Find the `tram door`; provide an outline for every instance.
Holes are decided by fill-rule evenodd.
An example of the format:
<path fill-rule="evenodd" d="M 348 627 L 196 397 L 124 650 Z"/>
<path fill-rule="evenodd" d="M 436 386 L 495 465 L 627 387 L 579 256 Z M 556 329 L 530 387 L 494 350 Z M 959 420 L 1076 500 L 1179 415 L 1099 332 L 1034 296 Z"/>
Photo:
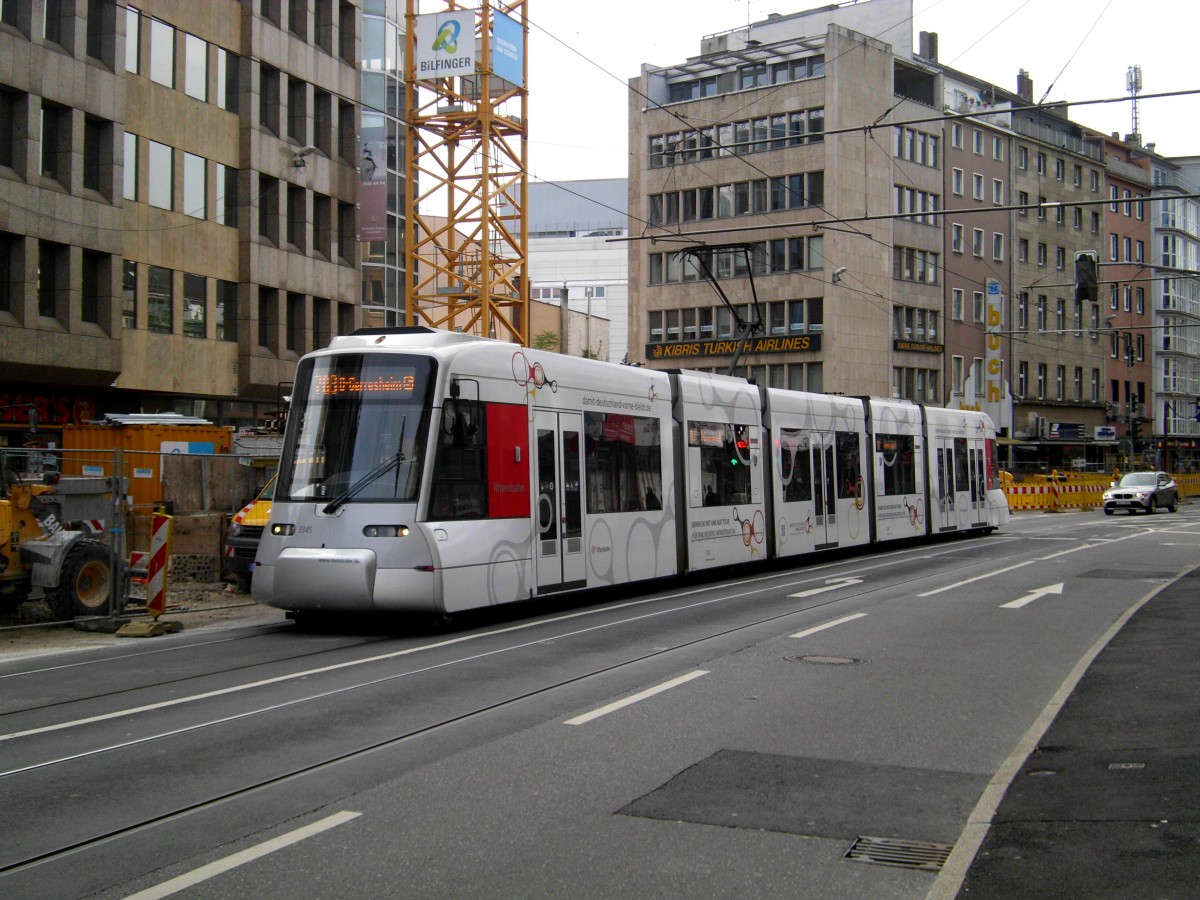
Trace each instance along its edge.
<path fill-rule="evenodd" d="M 815 549 L 831 548 L 838 545 L 838 527 L 836 513 L 836 496 L 835 435 L 829 432 L 816 432 L 811 435 Z"/>
<path fill-rule="evenodd" d="M 936 455 L 936 495 L 934 499 L 934 531 L 954 530 L 958 527 L 957 518 L 955 480 L 955 440 L 942 438 L 936 441 L 935 451 Z"/>
<path fill-rule="evenodd" d="M 583 455 L 581 414 L 541 410 L 535 413 L 536 434 L 534 468 L 538 488 L 535 515 L 534 555 L 537 585 L 540 590 L 581 586 L 586 578 L 582 531 L 582 503 Z"/>
<path fill-rule="evenodd" d="M 986 478 L 984 463 L 984 450 L 982 441 L 971 441 L 966 449 L 970 462 L 970 504 L 972 512 L 971 521 L 973 525 L 981 525 L 986 524 L 987 515 Z"/>

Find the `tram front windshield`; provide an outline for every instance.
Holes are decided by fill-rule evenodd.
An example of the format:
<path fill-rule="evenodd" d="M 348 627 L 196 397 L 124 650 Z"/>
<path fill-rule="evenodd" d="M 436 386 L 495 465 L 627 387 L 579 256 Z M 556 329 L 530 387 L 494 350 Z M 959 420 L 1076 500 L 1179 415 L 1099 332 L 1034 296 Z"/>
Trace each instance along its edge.
<path fill-rule="evenodd" d="M 427 358 L 393 354 L 368 354 L 356 353 L 303 359 L 298 369 L 276 497 L 323 502 L 330 513 L 347 502 L 415 502 L 421 477 L 434 363 Z"/>

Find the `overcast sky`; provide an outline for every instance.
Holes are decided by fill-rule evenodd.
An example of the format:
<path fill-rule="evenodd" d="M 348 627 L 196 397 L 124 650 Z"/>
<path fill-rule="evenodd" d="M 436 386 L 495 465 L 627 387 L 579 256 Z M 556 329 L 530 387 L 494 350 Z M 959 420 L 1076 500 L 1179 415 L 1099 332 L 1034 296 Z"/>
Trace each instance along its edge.
<path fill-rule="evenodd" d="M 665 67 L 699 54 L 701 37 L 765 19 L 771 13 L 790 14 L 829 4 L 813 0 L 529 0 L 530 131 L 529 162 L 532 180 L 559 180 L 627 176 L 628 79 L 639 73 L 642 62 Z M 1142 68 L 1142 94 L 1200 89 L 1197 37 L 1200 32 L 1200 2 L 1190 0 L 913 0 L 913 43 L 921 30 L 939 33 L 939 62 L 1015 92 L 1019 68 L 1031 73 L 1035 100 L 1070 102 L 1127 97 L 1127 69 L 1136 64 Z M 1165 155 L 1200 155 L 1200 98 L 1199 94 L 1180 98 L 1140 100 L 1139 123 L 1143 139 Z M 1081 106 L 1071 111 L 1072 120 L 1106 133 L 1128 134 L 1132 128 L 1131 103 Z"/>

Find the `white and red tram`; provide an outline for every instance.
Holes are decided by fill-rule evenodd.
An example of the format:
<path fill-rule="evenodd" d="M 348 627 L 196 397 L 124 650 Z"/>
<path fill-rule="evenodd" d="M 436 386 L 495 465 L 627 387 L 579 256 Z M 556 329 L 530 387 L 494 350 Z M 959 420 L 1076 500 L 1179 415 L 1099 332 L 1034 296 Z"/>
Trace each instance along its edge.
<path fill-rule="evenodd" d="M 516 347 L 511 344 L 419 327 L 355 332 L 300 360 L 270 520 L 258 550 L 252 588 L 259 602 L 294 611 L 419 611 L 447 613 L 559 593 L 787 557 L 804 558 L 825 550 L 960 531 L 988 532 L 1008 521 L 1008 507 L 998 481 L 994 427 L 986 415 L 896 401 L 813 394 L 756 386 L 743 379 L 688 371 L 659 372 Z"/>

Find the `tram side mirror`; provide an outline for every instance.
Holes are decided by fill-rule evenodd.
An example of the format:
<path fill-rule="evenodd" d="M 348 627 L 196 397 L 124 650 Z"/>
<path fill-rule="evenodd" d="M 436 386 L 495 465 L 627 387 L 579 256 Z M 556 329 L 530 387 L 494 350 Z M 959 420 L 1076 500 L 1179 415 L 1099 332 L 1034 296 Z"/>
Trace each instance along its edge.
<path fill-rule="evenodd" d="M 36 409 L 31 408 L 28 413 L 29 430 L 31 434 L 38 434 L 38 418 Z"/>

